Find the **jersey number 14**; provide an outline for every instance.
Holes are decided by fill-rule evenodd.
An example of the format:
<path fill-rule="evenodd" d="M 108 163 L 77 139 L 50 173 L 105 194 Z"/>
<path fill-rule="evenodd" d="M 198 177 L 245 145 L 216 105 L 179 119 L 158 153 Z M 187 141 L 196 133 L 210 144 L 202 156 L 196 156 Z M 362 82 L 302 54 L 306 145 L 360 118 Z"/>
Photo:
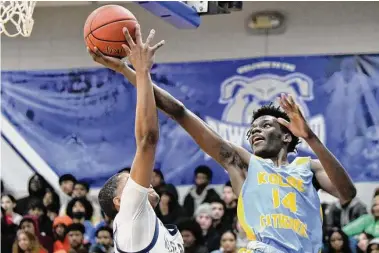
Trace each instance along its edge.
<path fill-rule="evenodd" d="M 272 190 L 273 204 L 274 208 L 279 208 L 281 204 L 286 208 L 290 210 L 291 212 L 296 213 L 297 209 L 296 198 L 296 193 L 292 192 L 288 193 L 282 198 L 280 198 L 279 191 L 279 189 L 277 188 Z"/>

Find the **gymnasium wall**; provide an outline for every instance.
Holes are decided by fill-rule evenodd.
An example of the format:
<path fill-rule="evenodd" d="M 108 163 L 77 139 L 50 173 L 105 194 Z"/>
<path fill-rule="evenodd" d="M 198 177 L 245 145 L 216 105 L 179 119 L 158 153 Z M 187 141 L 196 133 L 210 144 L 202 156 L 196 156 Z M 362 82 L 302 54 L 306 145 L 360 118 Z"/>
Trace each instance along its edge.
<path fill-rule="evenodd" d="M 268 55 L 272 56 L 285 55 L 334 54 L 343 53 L 368 53 L 379 52 L 379 16 L 377 12 L 379 6 L 377 2 L 245 2 L 243 11 L 233 13 L 229 15 L 207 16 L 202 17 L 202 23 L 200 28 L 196 30 L 177 30 L 133 3 L 123 4 L 136 15 L 142 26 L 145 35 L 151 27 L 157 30 L 156 39 L 165 39 L 167 43 L 160 51 L 157 56 L 157 62 L 180 62 L 219 59 L 242 58 Z M 85 49 L 82 32 L 85 19 L 91 11 L 99 6 L 96 4 L 84 6 L 37 7 L 34 15 L 35 19 L 35 25 L 31 38 L 13 38 L 1 37 L 1 58 L 2 70 L 54 69 L 65 68 L 91 67 L 96 66 L 87 54 Z M 265 36 L 250 35 L 245 26 L 245 22 L 251 12 L 261 10 L 279 10 L 287 16 L 286 29 L 285 34 Z M 2 139 L 2 177 L 6 182 L 8 187 L 12 186 L 21 195 L 26 192 L 25 178 L 31 173 L 26 165 Z M 372 194 L 372 190 L 375 184 L 358 184 L 359 196 L 368 204 Z M 23 179 L 10 181 L 6 178 L 13 178 L 15 171 L 22 173 Z"/>

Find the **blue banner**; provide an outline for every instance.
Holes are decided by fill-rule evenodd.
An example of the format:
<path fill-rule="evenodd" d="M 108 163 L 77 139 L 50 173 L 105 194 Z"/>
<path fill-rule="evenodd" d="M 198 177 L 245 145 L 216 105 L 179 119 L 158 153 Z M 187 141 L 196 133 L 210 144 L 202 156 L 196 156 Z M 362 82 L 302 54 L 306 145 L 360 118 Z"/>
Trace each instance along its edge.
<path fill-rule="evenodd" d="M 274 57 L 235 60 L 165 64 L 156 64 L 151 72 L 154 82 L 172 94 L 205 121 L 224 138 L 249 149 L 246 134 L 254 110 L 272 101 L 281 93 L 293 94 L 300 106 L 310 125 L 319 137 L 344 165 L 354 181 L 379 181 L 379 55 L 344 55 L 334 56 Z M 135 89 L 120 75 L 109 70 L 96 68 L 52 71 L 2 71 L 2 112 L 24 138 L 58 175 L 70 173 L 99 187 L 110 176 L 122 168 L 131 165 L 135 153 L 134 124 L 136 97 Z M 213 183 L 223 183 L 229 178 L 224 170 L 215 162 L 204 154 L 184 130 L 173 121 L 160 113 L 160 139 L 155 166 L 163 171 L 166 181 L 179 185 L 193 183 L 193 172 L 197 165 L 208 164 L 214 171 Z M 307 156 L 313 154 L 305 142 L 298 147 L 298 155 Z"/>

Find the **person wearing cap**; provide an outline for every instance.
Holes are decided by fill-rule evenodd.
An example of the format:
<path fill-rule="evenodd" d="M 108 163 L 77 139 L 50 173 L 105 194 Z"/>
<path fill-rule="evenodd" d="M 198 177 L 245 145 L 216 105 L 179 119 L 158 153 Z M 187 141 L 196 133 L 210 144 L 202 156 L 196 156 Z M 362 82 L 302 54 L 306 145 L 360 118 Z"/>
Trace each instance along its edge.
<path fill-rule="evenodd" d="M 67 228 L 73 223 L 72 219 L 68 216 L 59 216 L 54 219 L 53 225 L 54 243 L 54 253 L 59 252 L 57 251 L 63 250 L 66 252 L 68 252 L 70 248 L 70 245 L 67 234 Z"/>
<path fill-rule="evenodd" d="M 379 238 L 375 238 L 371 240 L 368 245 L 367 249 L 367 253 L 379 253 Z"/>

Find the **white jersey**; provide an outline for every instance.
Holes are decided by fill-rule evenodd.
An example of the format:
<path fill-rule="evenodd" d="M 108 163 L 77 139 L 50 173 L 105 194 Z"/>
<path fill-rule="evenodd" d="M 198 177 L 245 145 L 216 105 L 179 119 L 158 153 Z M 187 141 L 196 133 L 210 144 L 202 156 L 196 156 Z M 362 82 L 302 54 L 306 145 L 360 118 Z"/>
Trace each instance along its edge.
<path fill-rule="evenodd" d="M 129 177 L 121 196 L 121 203 L 120 209 L 115 218 L 113 226 L 114 234 L 114 247 L 115 253 L 184 253 L 183 239 L 176 226 L 172 225 L 165 226 L 157 217 L 153 209 L 148 200 L 148 189 L 138 184 Z"/>

